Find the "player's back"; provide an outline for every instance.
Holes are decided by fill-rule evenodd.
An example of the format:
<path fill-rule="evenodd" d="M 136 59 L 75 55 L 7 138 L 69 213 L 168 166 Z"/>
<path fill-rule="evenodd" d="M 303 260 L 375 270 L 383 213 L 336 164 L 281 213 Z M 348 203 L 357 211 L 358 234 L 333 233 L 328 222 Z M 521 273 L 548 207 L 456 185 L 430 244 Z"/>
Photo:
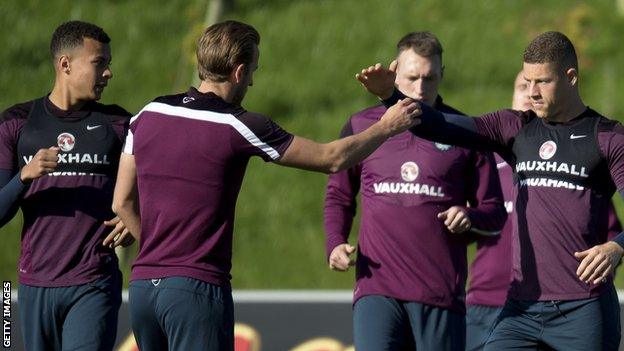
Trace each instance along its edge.
<path fill-rule="evenodd" d="M 146 106 L 131 122 L 131 147 L 136 161 L 141 220 L 141 249 L 133 267 L 133 279 L 147 279 L 171 276 L 185 276 L 228 287 L 230 278 L 232 231 L 236 200 L 249 158 L 256 154 L 268 160 L 277 158 L 290 140 L 289 135 L 278 128 L 266 117 L 248 112 L 238 106 L 232 105 L 213 94 L 202 94 L 192 88 L 188 93 L 161 97 Z M 271 142 L 283 142 L 273 148 Z"/>

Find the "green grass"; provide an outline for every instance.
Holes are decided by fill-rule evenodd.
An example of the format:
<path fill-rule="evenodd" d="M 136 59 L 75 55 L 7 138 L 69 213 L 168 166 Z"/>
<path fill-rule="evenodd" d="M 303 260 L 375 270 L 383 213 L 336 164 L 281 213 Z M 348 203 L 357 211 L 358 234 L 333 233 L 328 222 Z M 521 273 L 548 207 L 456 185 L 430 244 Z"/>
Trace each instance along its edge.
<path fill-rule="evenodd" d="M 622 118 L 624 107 L 619 102 L 623 100 L 624 52 L 618 39 L 624 30 L 624 20 L 616 14 L 613 0 L 581 1 L 512 1 L 358 0 L 276 1 L 238 0 L 225 17 L 252 23 L 261 33 L 260 66 L 245 102 L 245 107 L 271 116 L 290 132 L 320 141 L 334 139 L 349 115 L 377 102 L 362 90 L 353 77 L 362 67 L 378 62 L 387 63 L 393 59 L 395 42 L 408 31 L 429 30 L 438 35 L 444 46 L 445 77 L 440 91 L 448 103 L 470 114 L 478 114 L 509 106 L 513 79 L 520 68 L 522 51 L 530 39 L 543 30 L 560 30 L 572 37 L 581 58 L 581 91 L 586 103 L 613 118 Z M 0 21 L 6 29 L 1 31 L 0 108 L 45 94 L 51 88 L 53 76 L 46 48 L 52 31 L 60 22 L 70 19 L 85 19 L 102 25 L 112 37 L 114 78 L 104 94 L 103 102 L 117 103 L 134 112 L 153 97 L 185 89 L 193 80 L 193 41 L 201 30 L 206 6 L 204 1 L 140 1 L 58 2 L 31 1 L 0 3 Z M 235 229 L 233 281 L 234 288 L 352 288 L 353 275 L 330 272 L 325 264 L 322 216 L 325 176 L 276 166 L 254 159 L 250 164 L 238 203 Z M 0 276 L 15 280 L 15 262 L 19 239 L 19 223 L 15 221 L 0 230 Z M 624 278 L 620 273 L 617 284 L 624 288 Z"/>

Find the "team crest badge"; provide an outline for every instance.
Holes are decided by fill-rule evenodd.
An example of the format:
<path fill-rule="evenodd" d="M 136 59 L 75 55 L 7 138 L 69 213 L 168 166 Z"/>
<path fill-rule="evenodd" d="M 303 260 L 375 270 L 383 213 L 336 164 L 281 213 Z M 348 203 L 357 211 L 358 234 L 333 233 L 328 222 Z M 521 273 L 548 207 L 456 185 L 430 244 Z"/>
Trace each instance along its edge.
<path fill-rule="evenodd" d="M 557 146 L 555 142 L 551 140 L 544 142 L 539 149 L 539 155 L 543 160 L 547 160 L 553 157 L 555 154 L 557 150 Z"/>
<path fill-rule="evenodd" d="M 401 176 L 404 181 L 411 182 L 415 180 L 418 177 L 419 173 L 419 169 L 418 165 L 414 162 L 405 162 L 401 167 Z"/>
<path fill-rule="evenodd" d="M 447 144 L 439 143 L 435 142 L 437 143 L 434 143 L 436 148 L 441 151 L 446 151 L 450 150 L 452 146 Z"/>
<path fill-rule="evenodd" d="M 60 134 L 57 138 L 57 144 L 60 149 L 65 152 L 71 151 L 74 148 L 75 144 L 75 136 L 70 133 L 65 132 Z"/>

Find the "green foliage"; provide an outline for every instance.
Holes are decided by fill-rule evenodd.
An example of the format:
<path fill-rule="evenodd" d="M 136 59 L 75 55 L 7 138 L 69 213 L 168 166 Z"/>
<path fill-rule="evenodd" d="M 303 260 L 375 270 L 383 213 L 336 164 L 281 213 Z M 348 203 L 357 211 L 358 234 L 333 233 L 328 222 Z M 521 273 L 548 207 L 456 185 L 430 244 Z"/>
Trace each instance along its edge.
<path fill-rule="evenodd" d="M 559 30 L 568 34 L 576 45 L 581 61 L 581 91 L 587 104 L 614 118 L 620 118 L 624 112 L 621 102 L 623 91 L 624 53 L 618 40 L 624 29 L 624 19 L 618 17 L 613 0 L 579 1 L 491 1 L 332 0 L 269 1 L 237 0 L 224 17 L 252 23 L 261 32 L 260 65 L 245 102 L 245 107 L 271 116 L 290 132 L 320 141 L 334 139 L 349 115 L 376 103 L 376 99 L 366 94 L 352 76 L 362 68 L 376 62 L 389 63 L 393 58 L 397 40 L 409 31 L 429 30 L 438 35 L 444 47 L 445 78 L 440 91 L 448 103 L 470 114 L 478 114 L 509 106 L 513 79 L 521 66 L 523 49 L 533 36 L 545 30 Z M 103 103 L 118 103 L 134 113 L 153 97 L 186 89 L 194 77 L 193 42 L 202 30 L 207 6 L 206 1 L 122 1 L 74 2 L 66 0 L 47 1 L 0 2 L 1 43 L 0 60 L 0 109 L 42 95 L 51 89 L 53 78 L 47 47 L 51 32 L 60 22 L 71 19 L 83 19 L 100 24 L 111 34 L 115 76 L 104 95 Z M 250 163 L 238 203 L 234 245 L 233 282 L 234 288 L 351 288 L 354 275 L 330 272 L 326 266 L 322 217 L 325 176 L 266 164 L 258 159 Z M 0 230 L 4 242 L 0 247 L 0 276 L 14 279 L 19 225 L 16 221 Z"/>

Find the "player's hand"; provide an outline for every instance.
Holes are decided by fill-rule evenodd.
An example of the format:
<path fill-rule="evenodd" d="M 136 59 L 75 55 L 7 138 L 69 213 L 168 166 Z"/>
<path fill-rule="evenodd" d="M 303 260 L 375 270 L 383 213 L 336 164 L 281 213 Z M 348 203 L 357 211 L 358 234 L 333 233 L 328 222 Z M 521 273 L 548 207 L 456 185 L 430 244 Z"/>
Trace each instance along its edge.
<path fill-rule="evenodd" d="M 586 283 L 600 284 L 606 282 L 607 277 L 612 275 L 624 252 L 624 249 L 618 244 L 612 241 L 610 241 L 603 244 L 595 246 L 587 250 L 580 252 L 575 252 L 574 255 L 577 259 L 582 260 L 576 272 L 580 280 Z"/>
<path fill-rule="evenodd" d="M 21 169 L 20 178 L 23 183 L 29 183 L 34 180 L 54 171 L 58 164 L 58 159 L 59 147 L 52 147 L 45 149 L 39 149 L 30 162 Z"/>
<path fill-rule="evenodd" d="M 119 217 L 116 216 L 112 219 L 104 222 L 105 226 L 114 227 L 112 231 L 106 237 L 103 242 L 103 245 L 107 247 L 114 248 L 118 246 L 126 247 L 130 245 L 135 241 L 134 238 Z"/>
<path fill-rule="evenodd" d="M 469 217 L 466 209 L 460 206 L 453 206 L 445 211 L 438 213 L 437 217 L 445 222 L 443 223 L 451 233 L 462 233 L 468 231 L 471 227 L 472 224 Z"/>
<path fill-rule="evenodd" d="M 400 100 L 386 111 L 382 117 L 380 122 L 384 125 L 386 131 L 390 136 L 398 134 L 406 130 L 415 125 L 420 123 L 420 119 L 416 118 L 422 113 L 419 103 L 409 98 Z"/>
<path fill-rule="evenodd" d="M 332 251 L 329 258 L 329 268 L 333 270 L 340 271 L 348 271 L 349 267 L 354 265 L 354 261 L 349 256 L 355 252 L 355 247 L 348 244 L 342 244 L 335 247 Z"/>
<path fill-rule="evenodd" d="M 388 69 L 387 69 L 379 63 L 373 66 L 363 69 L 360 73 L 356 74 L 356 79 L 363 85 L 366 90 L 384 100 L 392 96 L 395 86 L 394 84 L 396 77 L 397 60 L 393 60 Z"/>

